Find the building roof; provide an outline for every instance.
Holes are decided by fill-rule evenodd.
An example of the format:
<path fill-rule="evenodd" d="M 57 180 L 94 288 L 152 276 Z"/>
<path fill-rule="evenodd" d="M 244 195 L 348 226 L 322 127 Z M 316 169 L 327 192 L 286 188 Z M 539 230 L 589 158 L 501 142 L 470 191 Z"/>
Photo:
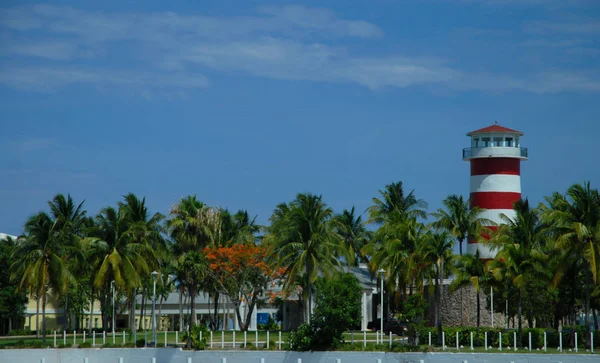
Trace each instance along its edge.
<path fill-rule="evenodd" d="M 523 132 L 512 129 L 502 126 L 501 126 L 496 123 L 492 125 L 487 127 L 486 127 L 467 133 L 467 136 L 470 136 L 474 134 L 485 133 L 514 133 L 522 136 Z"/>

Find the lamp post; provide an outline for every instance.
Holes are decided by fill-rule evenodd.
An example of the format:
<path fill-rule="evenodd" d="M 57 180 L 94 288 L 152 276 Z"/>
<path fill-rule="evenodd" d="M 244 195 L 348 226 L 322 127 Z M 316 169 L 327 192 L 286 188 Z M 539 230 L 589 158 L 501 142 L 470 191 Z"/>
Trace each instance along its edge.
<path fill-rule="evenodd" d="M 112 299 L 112 332 L 114 338 L 115 332 L 115 281 L 113 280 L 111 281 Z"/>
<path fill-rule="evenodd" d="M 156 345 L 157 338 L 156 335 L 156 316 L 155 312 L 156 306 L 156 285 L 157 277 L 159 273 L 155 271 L 154 270 L 151 274 L 153 278 L 153 291 L 152 312 L 152 341 L 153 345 Z"/>
<path fill-rule="evenodd" d="M 384 296 L 383 298 L 384 291 L 383 293 L 384 285 L 384 276 L 385 270 L 381 269 L 378 271 L 381 275 L 381 286 L 380 290 L 381 306 L 381 311 L 380 328 L 380 332 L 383 336 L 383 331 L 384 321 L 383 323 L 384 317 Z"/>

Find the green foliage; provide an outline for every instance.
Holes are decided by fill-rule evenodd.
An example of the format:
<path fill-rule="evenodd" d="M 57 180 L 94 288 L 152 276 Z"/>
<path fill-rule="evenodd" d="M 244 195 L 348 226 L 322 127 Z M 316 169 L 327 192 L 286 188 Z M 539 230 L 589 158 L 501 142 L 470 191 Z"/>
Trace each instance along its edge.
<path fill-rule="evenodd" d="M 64 348 L 70 348 L 74 345 L 72 343 L 68 343 L 64 344 L 65 343 L 59 343 L 57 346 L 57 348 L 61 349 Z"/>
<path fill-rule="evenodd" d="M 269 318 L 266 324 L 258 324 L 258 330 L 272 331 L 280 329 L 279 328 L 279 326 L 272 317 L 273 316 L 269 316 Z"/>
<path fill-rule="evenodd" d="M 146 344 L 146 342 L 144 338 L 141 338 L 136 340 L 135 345 L 137 347 L 144 347 Z"/>
<path fill-rule="evenodd" d="M 92 342 L 88 341 L 84 342 L 78 344 L 78 348 L 91 348 L 92 346 Z"/>
<path fill-rule="evenodd" d="M 24 315 L 25 306 L 28 300 L 26 294 L 22 291 L 17 291 L 17 282 L 13 279 L 11 280 L 10 267 L 16 259 L 13 253 L 17 245 L 17 241 L 11 237 L 7 237 L 0 241 L 0 320 L 7 319 L 11 319 L 14 321 Z M 18 334 L 22 336 L 27 334 Z"/>
<path fill-rule="evenodd" d="M 408 331 L 407 333 L 409 345 L 419 345 L 422 341 L 423 338 L 420 334 L 425 326 L 425 316 L 428 306 L 425 300 L 421 294 L 415 294 L 407 297 L 402 305 L 402 312 L 396 315 L 398 320 L 408 323 Z"/>
<path fill-rule="evenodd" d="M 314 283 L 320 274 L 330 275 L 336 272 L 335 268 L 341 265 L 337 255 L 341 244 L 341 237 L 334 231 L 333 216 L 333 210 L 323 201 L 321 196 L 299 193 L 293 201 L 278 205 L 270 218 L 269 234 L 265 238 L 267 244 L 273 246 L 279 266 L 285 269 L 284 282 L 284 289 L 289 292 L 295 289 L 297 285 L 301 286 L 306 305 L 310 310 Z"/>
<path fill-rule="evenodd" d="M 300 325 L 297 329 L 291 332 L 288 337 L 288 345 L 291 350 L 302 351 L 308 351 L 312 349 L 314 345 L 313 340 L 314 342 L 314 332 L 311 325 L 305 323 Z"/>
<path fill-rule="evenodd" d="M 31 335 L 35 335 L 36 333 L 37 332 L 25 329 L 14 329 L 10 331 L 9 331 L 7 335 L 10 336 L 18 336 Z"/>
<path fill-rule="evenodd" d="M 359 282 L 353 274 L 339 274 L 330 279 L 320 278 L 317 282 L 317 291 L 316 308 L 309 324 L 303 324 L 295 331 L 290 334 L 289 343 L 291 349 L 301 351 L 335 349 L 343 342 L 343 333 L 351 327 L 360 323 L 360 312 L 361 290 Z"/>
<path fill-rule="evenodd" d="M 191 348 L 197 350 L 205 350 L 207 343 L 207 338 L 210 334 L 210 332 L 206 326 L 202 324 L 197 324 L 192 327 L 191 332 Z M 183 337 L 183 341 L 187 343 L 190 338 L 189 332 L 186 332 Z M 200 339 L 200 333 L 202 333 L 202 339 Z"/>

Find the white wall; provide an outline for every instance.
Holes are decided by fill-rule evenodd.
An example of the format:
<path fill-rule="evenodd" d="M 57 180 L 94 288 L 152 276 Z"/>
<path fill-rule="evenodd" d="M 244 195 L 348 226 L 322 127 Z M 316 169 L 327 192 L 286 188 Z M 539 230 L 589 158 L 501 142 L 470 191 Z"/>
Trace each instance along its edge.
<path fill-rule="evenodd" d="M 152 363 L 152 358 L 156 357 L 156 363 L 188 363 L 188 357 L 194 363 L 241 363 L 254 362 L 259 363 L 263 357 L 265 363 L 299 363 L 301 358 L 301 363 L 334 362 L 339 358 L 341 363 L 358 363 L 369 362 L 376 363 L 380 359 L 381 363 L 418 362 L 454 363 L 459 362 L 477 363 L 481 362 L 494 363 L 538 363 L 561 362 L 595 363 L 599 361 L 598 355 L 583 354 L 577 355 L 555 354 L 472 353 L 394 353 L 372 352 L 306 352 L 302 353 L 282 351 L 273 352 L 267 351 L 185 351 L 173 348 L 143 349 L 38 349 L 0 350 L 0 362 L 42 363 L 42 357 L 45 363 L 84 363 L 86 357 L 88 363 L 119 363 L 119 357 L 123 357 L 123 363 Z"/>

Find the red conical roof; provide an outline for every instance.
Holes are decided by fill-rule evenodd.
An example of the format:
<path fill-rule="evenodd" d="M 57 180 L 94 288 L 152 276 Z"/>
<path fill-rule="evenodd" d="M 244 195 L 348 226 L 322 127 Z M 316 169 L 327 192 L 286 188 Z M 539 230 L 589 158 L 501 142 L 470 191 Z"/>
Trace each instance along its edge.
<path fill-rule="evenodd" d="M 515 133 L 522 136 L 523 132 L 512 129 L 498 125 L 497 123 L 493 124 L 493 125 L 486 127 L 467 133 L 467 136 L 470 136 L 474 134 L 483 133 Z"/>

